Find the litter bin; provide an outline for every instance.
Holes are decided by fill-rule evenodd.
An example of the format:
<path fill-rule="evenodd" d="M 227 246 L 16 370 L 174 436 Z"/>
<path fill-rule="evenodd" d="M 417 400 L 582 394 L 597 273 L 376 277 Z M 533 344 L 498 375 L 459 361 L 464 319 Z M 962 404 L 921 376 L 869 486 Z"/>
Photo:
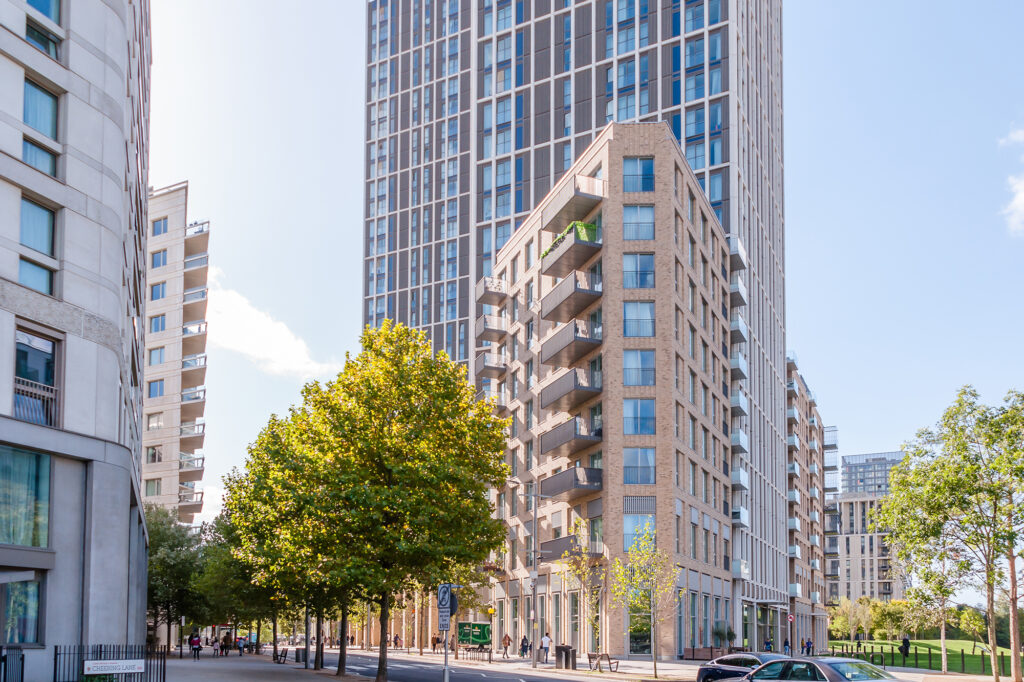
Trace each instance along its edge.
<path fill-rule="evenodd" d="M 304 663 L 306 659 L 305 658 L 305 651 L 304 647 L 296 647 L 294 650 L 294 661 L 297 663 Z"/>
<path fill-rule="evenodd" d="M 555 665 L 556 669 L 576 669 L 576 650 L 570 646 L 566 645 L 556 645 L 555 650 Z"/>

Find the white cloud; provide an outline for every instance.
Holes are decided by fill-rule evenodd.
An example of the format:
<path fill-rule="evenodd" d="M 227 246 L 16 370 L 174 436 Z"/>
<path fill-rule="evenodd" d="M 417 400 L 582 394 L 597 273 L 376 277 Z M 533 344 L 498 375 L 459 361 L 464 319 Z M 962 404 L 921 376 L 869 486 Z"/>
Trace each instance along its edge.
<path fill-rule="evenodd" d="M 208 307 L 208 338 L 211 345 L 243 355 L 257 366 L 260 370 L 273 375 L 296 377 L 303 380 L 336 374 L 342 366 L 337 361 L 319 362 L 313 359 L 308 345 L 282 322 L 254 306 L 247 298 L 237 291 L 223 287 L 220 282 L 224 274 L 217 268 L 210 268 L 210 291 Z"/>
<path fill-rule="evenodd" d="M 1000 146 L 1005 146 L 1013 144 L 1024 144 L 1024 128 L 1019 128 L 1021 129 L 1012 130 L 1007 137 L 1000 139 L 999 142 Z"/>
<path fill-rule="evenodd" d="M 1010 201 L 1003 210 L 1003 214 L 1006 218 L 1008 227 L 1011 233 L 1024 235 L 1024 175 L 1019 175 L 1015 176 L 1009 176 L 1008 181 L 1012 196 Z"/>

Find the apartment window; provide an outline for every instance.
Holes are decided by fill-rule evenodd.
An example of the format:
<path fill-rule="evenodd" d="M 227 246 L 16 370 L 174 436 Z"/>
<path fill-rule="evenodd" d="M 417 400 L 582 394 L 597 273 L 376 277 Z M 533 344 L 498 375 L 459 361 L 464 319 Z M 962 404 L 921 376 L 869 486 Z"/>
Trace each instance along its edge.
<path fill-rule="evenodd" d="M 167 262 L 167 250 L 163 250 L 152 253 L 152 258 L 151 260 L 153 269 L 154 268 L 166 266 Z"/>
<path fill-rule="evenodd" d="M 26 259 L 22 258 L 19 262 L 19 283 L 27 287 L 35 290 L 47 295 L 53 295 L 53 273 L 51 270 Z"/>
<path fill-rule="evenodd" d="M 628 240 L 649 240 L 654 239 L 654 206 L 627 205 L 623 207 L 623 239 Z"/>
<path fill-rule="evenodd" d="M 693 170 L 702 170 L 705 166 L 705 145 L 703 141 L 697 141 L 686 145 L 686 159 L 688 163 Z"/>
<path fill-rule="evenodd" d="M 534 443 L 531 439 L 524 444 L 524 468 L 528 471 L 534 468 Z"/>
<path fill-rule="evenodd" d="M 162 413 L 152 413 L 147 415 L 147 430 L 153 430 L 163 428 L 163 417 Z"/>
<path fill-rule="evenodd" d="M 691 523 L 690 536 L 690 550 L 691 558 L 695 560 L 698 558 L 698 525 Z"/>
<path fill-rule="evenodd" d="M 697 466 L 692 460 L 689 464 L 689 492 L 691 496 L 696 497 Z"/>
<path fill-rule="evenodd" d="M 161 379 L 148 382 L 148 398 L 154 398 L 164 396 L 164 380 Z"/>
<path fill-rule="evenodd" d="M 647 192 L 654 191 L 654 158 L 628 157 L 623 159 L 624 191 L 629 192 Z"/>
<path fill-rule="evenodd" d="M 0 602 L 3 608 L 0 616 L 5 624 L 3 643 L 19 645 L 39 643 L 40 580 L 29 580 L 5 583 L 0 588 Z"/>
<path fill-rule="evenodd" d="M 624 350 L 623 382 L 624 386 L 655 386 L 655 350 Z"/>
<path fill-rule="evenodd" d="M 48 150 L 27 139 L 23 139 L 23 155 L 22 160 L 27 164 L 40 171 L 52 176 L 56 176 L 56 156 Z"/>
<path fill-rule="evenodd" d="M 25 80 L 24 87 L 23 119 L 26 124 L 41 133 L 53 139 L 57 138 L 58 97 L 29 80 Z"/>
<path fill-rule="evenodd" d="M 26 22 L 26 41 L 55 60 L 58 59 L 58 50 L 60 43 L 60 39 L 52 33 L 31 22 Z"/>
<path fill-rule="evenodd" d="M 156 348 L 150 349 L 149 354 L 149 365 L 156 365 L 164 363 L 165 352 L 165 348 L 163 347 Z"/>
<path fill-rule="evenodd" d="M 623 531 L 624 547 L 623 551 L 628 552 L 633 545 L 637 537 L 639 537 L 647 527 L 653 537 L 655 530 L 655 519 L 654 515 L 648 514 L 625 514 L 623 517 Z"/>
<path fill-rule="evenodd" d="M 654 288 L 654 253 L 640 253 L 638 254 L 623 254 L 623 286 L 628 289 L 645 288 Z"/>
<path fill-rule="evenodd" d="M 655 448 L 625 448 L 623 452 L 624 462 L 624 484 L 644 484 L 651 485 L 655 483 Z"/>
<path fill-rule="evenodd" d="M 148 446 L 146 450 L 146 460 L 148 464 L 158 463 L 162 461 L 162 450 L 161 446 Z"/>
<path fill-rule="evenodd" d="M 655 414 L 655 399 L 625 399 L 623 403 L 624 435 L 651 435 L 656 433 Z"/>
<path fill-rule="evenodd" d="M 46 426 L 59 426 L 58 390 L 56 386 L 56 342 L 18 328 L 15 334 L 16 359 L 15 364 L 14 417 L 19 420 Z"/>
<path fill-rule="evenodd" d="M 156 284 L 151 285 L 151 301 L 156 301 L 162 299 L 166 296 L 166 282 L 161 282 Z"/>
<path fill-rule="evenodd" d="M 168 227 L 167 218 L 163 218 L 153 221 L 152 226 L 152 236 L 159 236 L 167 233 Z"/>
<path fill-rule="evenodd" d="M 28 5 L 32 7 L 41 13 L 55 23 L 60 24 L 60 0 L 27 0 Z"/>
<path fill-rule="evenodd" d="M 165 315 L 150 316 L 150 333 L 164 332 L 166 324 L 166 319 Z"/>
<path fill-rule="evenodd" d="M 0 490 L 6 507 L 18 512 L 5 514 L 4 522 L 0 526 L 0 544 L 44 548 L 48 546 L 50 495 L 50 459 L 48 455 L 0 444 Z M 9 643 L 11 636 L 9 626 L 5 629 Z"/>
<path fill-rule="evenodd" d="M 149 497 L 161 495 L 161 479 L 148 479 L 144 481 L 145 487 L 144 495 Z"/>
<path fill-rule="evenodd" d="M 629 337 L 654 337 L 654 301 L 625 301 L 624 306 L 624 336 Z"/>

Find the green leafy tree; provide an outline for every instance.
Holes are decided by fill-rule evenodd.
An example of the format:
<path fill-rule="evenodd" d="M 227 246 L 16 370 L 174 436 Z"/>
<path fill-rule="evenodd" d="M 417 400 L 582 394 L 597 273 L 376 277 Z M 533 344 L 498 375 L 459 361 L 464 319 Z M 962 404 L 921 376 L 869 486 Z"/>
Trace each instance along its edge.
<path fill-rule="evenodd" d="M 611 566 L 611 592 L 613 605 L 624 608 L 628 627 L 646 630 L 649 626 L 654 677 L 657 678 L 657 659 L 659 651 L 659 626 L 671 619 L 679 592 L 677 585 L 677 569 L 669 554 L 657 546 L 654 531 L 649 521 L 636 535 L 624 562 L 617 557 Z"/>
<path fill-rule="evenodd" d="M 966 607 L 960 612 L 957 624 L 960 630 L 964 633 L 971 636 L 974 644 L 972 647 L 972 654 L 976 649 L 978 638 L 979 638 L 986 628 L 985 618 L 980 612 L 970 607 Z"/>
<path fill-rule="evenodd" d="M 317 445 L 331 474 L 330 491 L 346 514 L 338 524 L 345 551 L 346 571 L 380 607 L 380 633 L 383 640 L 395 596 L 404 594 L 416 585 L 451 576 L 457 566 L 478 565 L 501 546 L 505 533 L 502 523 L 494 518 L 488 490 L 504 482 L 508 472 L 503 460 L 506 420 L 498 419 L 486 402 L 478 402 L 462 366 L 452 362 L 443 352 L 435 355 L 423 333 L 386 322 L 378 329 L 367 328 L 362 337 L 362 352 L 356 357 L 347 356 L 344 369 L 334 382 L 306 387 L 306 410 L 316 434 Z M 380 647 L 377 681 L 385 682 L 387 674 L 387 647 Z"/>
<path fill-rule="evenodd" d="M 875 639 L 894 640 L 896 632 L 902 629 L 903 617 L 906 605 L 905 601 L 897 600 L 887 602 L 879 600 L 872 600 L 870 606 L 872 621 L 872 627 L 875 632 L 883 635 Z"/>
<path fill-rule="evenodd" d="M 162 621 L 166 625 L 167 643 L 171 646 L 171 624 L 183 616 L 188 617 L 196 615 L 202 609 L 202 598 L 195 585 L 202 566 L 199 538 L 187 527 L 179 523 L 176 512 L 152 505 L 146 505 L 145 512 L 149 543 L 147 598 L 149 612 L 153 620 L 155 630 Z"/>
<path fill-rule="evenodd" d="M 596 641 L 600 652 L 600 590 L 605 578 L 605 569 L 594 555 L 602 549 L 591 541 L 589 523 L 585 519 L 575 518 L 573 522 L 572 533 L 575 539 L 575 546 L 564 552 L 561 561 L 569 581 L 570 589 L 579 590 L 582 613 L 581 618 L 589 632 L 596 633 Z M 585 650 L 585 638 L 583 638 Z"/>
<path fill-rule="evenodd" d="M 841 597 L 836 605 L 829 607 L 829 629 L 835 638 L 844 637 L 848 636 L 851 641 L 854 639 L 854 627 L 852 615 L 853 608 L 853 603 L 848 597 Z"/>

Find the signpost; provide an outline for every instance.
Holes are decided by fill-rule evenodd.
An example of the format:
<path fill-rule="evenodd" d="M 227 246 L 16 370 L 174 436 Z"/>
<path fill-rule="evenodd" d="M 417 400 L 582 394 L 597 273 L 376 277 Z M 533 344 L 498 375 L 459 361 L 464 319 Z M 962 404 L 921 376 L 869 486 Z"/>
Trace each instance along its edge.
<path fill-rule="evenodd" d="M 437 599 L 439 630 L 443 633 L 443 640 L 442 644 L 444 651 L 443 682 L 449 682 L 448 653 L 448 637 L 447 633 L 450 629 L 450 622 L 452 601 L 451 584 L 445 583 L 438 587 Z"/>

